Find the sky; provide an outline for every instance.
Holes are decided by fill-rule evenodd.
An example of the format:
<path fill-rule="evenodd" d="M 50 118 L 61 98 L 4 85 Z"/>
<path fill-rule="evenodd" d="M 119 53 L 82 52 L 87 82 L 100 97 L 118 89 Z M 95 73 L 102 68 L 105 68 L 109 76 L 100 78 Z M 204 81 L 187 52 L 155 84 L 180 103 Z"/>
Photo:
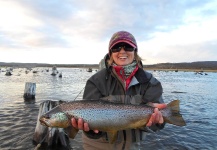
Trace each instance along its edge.
<path fill-rule="evenodd" d="M 217 61 L 217 0 L 78 0 L 0 0 L 0 62 L 42 63 L 57 64 L 98 64 L 108 51 L 108 44 L 111 37 L 115 32 L 123 30 L 131 33 L 135 36 L 138 47 L 138 54 L 143 58 L 143 64 L 172 63 L 202 61 Z"/>

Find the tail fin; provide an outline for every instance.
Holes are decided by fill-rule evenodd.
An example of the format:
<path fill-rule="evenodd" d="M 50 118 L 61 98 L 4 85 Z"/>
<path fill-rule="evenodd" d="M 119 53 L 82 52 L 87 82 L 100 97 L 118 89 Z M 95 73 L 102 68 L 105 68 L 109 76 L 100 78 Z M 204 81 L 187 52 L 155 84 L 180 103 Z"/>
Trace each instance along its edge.
<path fill-rule="evenodd" d="M 175 100 L 171 102 L 167 105 L 167 109 L 168 109 L 170 114 L 165 115 L 164 118 L 165 122 L 170 123 L 168 124 L 173 124 L 179 126 L 185 126 L 186 124 L 179 111 L 180 111 L 179 104 L 180 101 L 179 100 Z"/>

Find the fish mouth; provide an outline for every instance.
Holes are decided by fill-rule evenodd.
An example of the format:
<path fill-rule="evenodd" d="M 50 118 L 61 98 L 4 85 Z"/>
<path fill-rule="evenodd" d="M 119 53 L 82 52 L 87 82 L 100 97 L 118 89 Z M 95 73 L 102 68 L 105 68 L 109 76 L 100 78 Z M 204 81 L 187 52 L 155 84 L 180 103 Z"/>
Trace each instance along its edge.
<path fill-rule="evenodd" d="M 39 120 L 42 126 L 43 125 L 49 127 L 50 125 L 50 124 L 46 118 L 40 118 Z"/>

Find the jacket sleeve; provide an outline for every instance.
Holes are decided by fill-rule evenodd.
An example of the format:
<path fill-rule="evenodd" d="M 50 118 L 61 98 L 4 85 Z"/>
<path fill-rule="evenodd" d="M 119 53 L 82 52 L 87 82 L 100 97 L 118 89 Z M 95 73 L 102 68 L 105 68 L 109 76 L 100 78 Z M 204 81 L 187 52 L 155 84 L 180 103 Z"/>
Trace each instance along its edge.
<path fill-rule="evenodd" d="M 106 91 L 108 90 L 105 88 L 105 84 L 106 84 L 104 80 L 107 80 L 105 79 L 106 73 L 106 69 L 102 69 L 104 70 L 101 70 L 89 78 L 86 83 L 83 95 L 84 100 L 85 99 L 97 99 L 107 96 L 105 92 Z"/>
<path fill-rule="evenodd" d="M 98 89 L 94 83 L 95 82 L 91 82 L 93 81 L 89 79 L 86 83 L 86 84 L 83 95 L 83 99 L 98 99 L 102 97 L 102 94 L 101 93 Z"/>
<path fill-rule="evenodd" d="M 91 130 L 87 132 L 85 131 L 82 132 L 89 138 L 94 139 L 98 139 L 105 135 L 106 133 L 107 132 L 103 132 L 99 131 L 99 133 L 96 133 L 92 130 Z"/>
<path fill-rule="evenodd" d="M 162 96 L 163 90 L 161 83 L 154 77 L 151 75 L 149 82 L 148 88 L 146 90 L 145 94 L 143 95 L 143 99 L 144 103 L 152 102 L 153 103 L 164 103 Z M 150 72 L 149 75 L 150 77 Z"/>
<path fill-rule="evenodd" d="M 149 85 L 144 96 L 143 97 L 144 102 L 146 103 L 150 102 L 155 103 L 164 103 L 162 96 L 163 90 L 161 83 L 154 77 L 152 75 L 151 78 L 149 82 Z M 151 126 L 150 128 L 151 130 L 156 132 L 157 131 L 163 129 L 165 125 L 165 121 L 163 124 L 156 124 Z"/>

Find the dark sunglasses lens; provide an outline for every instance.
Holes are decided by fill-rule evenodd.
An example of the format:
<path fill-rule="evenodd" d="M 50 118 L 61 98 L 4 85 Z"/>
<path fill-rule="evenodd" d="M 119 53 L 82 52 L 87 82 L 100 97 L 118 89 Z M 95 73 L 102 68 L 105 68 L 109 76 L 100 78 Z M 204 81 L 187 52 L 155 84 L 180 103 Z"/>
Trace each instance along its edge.
<path fill-rule="evenodd" d="M 124 46 L 120 46 L 120 47 L 115 46 L 115 47 L 111 49 L 111 52 L 115 53 L 116 52 L 120 52 L 120 51 L 123 47 L 125 51 L 131 52 L 135 50 L 136 49 L 128 45 Z"/>
<path fill-rule="evenodd" d="M 121 48 L 112 48 L 111 51 L 112 53 L 119 52 L 120 52 Z"/>
<path fill-rule="evenodd" d="M 124 50 L 127 51 L 131 52 L 135 50 L 135 48 L 131 47 L 125 47 Z"/>

